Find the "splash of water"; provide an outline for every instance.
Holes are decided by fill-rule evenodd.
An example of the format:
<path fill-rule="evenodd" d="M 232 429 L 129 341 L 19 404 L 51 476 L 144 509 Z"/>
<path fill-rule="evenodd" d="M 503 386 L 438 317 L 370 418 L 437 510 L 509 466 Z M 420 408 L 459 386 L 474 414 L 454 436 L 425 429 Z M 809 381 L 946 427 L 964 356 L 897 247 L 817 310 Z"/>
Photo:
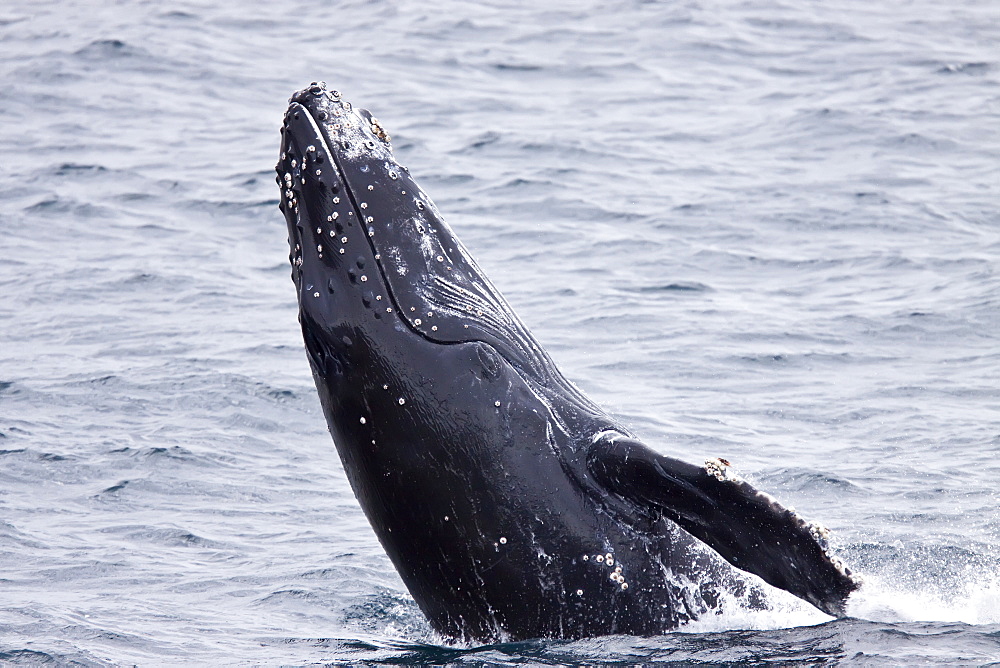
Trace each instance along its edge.
<path fill-rule="evenodd" d="M 848 601 L 847 613 L 852 617 L 881 622 L 906 622 L 925 621 L 960 622 L 972 625 L 979 625 L 1000 623 L 1000 572 L 977 572 L 970 570 L 965 580 L 948 587 L 937 585 L 923 586 L 913 582 L 903 582 L 898 579 L 879 575 L 870 575 L 865 578 L 865 583 Z"/>

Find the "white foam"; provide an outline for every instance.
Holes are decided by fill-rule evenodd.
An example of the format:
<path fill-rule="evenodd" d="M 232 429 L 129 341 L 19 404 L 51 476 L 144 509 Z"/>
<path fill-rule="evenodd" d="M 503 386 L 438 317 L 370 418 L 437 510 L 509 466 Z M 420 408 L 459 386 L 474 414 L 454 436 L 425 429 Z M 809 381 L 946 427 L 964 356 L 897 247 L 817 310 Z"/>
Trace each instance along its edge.
<path fill-rule="evenodd" d="M 816 625 L 829 621 L 833 618 L 804 601 L 787 592 L 769 586 L 758 580 L 759 586 L 766 591 L 768 608 L 762 610 L 749 608 L 744 601 L 729 595 L 724 595 L 722 599 L 721 612 L 715 614 L 711 610 L 698 619 L 679 626 L 678 631 L 688 633 L 709 633 L 732 630 L 760 630 L 777 629 Z"/>
<path fill-rule="evenodd" d="M 975 625 L 1000 623 L 1000 573 L 970 572 L 968 579 L 955 586 L 944 587 L 926 586 L 911 582 L 905 583 L 893 578 L 865 574 L 865 584 L 849 598 L 847 612 L 852 617 L 881 622 L 904 622 L 925 621 L 960 622 Z"/>
<path fill-rule="evenodd" d="M 973 625 L 1000 624 L 1000 572 L 984 572 L 979 569 L 969 569 L 967 578 L 956 585 L 953 580 L 946 584 L 937 583 L 927 578 L 913 578 L 906 581 L 885 575 L 861 574 L 864 584 L 848 598 L 846 609 L 848 617 L 877 622 L 955 622 Z M 729 596 L 723 596 L 721 611 L 717 614 L 709 612 L 697 620 L 682 625 L 678 631 L 692 633 L 707 633 L 731 630 L 764 630 L 808 626 L 827 622 L 834 619 L 795 596 L 758 581 L 759 586 L 766 591 L 767 610 L 750 609 L 742 599 Z"/>

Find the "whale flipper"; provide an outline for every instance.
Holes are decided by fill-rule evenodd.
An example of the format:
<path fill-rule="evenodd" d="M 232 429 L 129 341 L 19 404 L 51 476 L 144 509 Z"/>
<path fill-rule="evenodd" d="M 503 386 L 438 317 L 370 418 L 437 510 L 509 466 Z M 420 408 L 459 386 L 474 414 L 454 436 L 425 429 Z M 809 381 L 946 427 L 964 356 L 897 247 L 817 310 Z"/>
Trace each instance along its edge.
<path fill-rule="evenodd" d="M 847 568 L 827 553 L 824 528 L 806 522 L 793 511 L 783 507 L 771 497 L 729 472 L 727 462 L 711 459 L 704 468 L 658 454 L 642 443 L 610 431 L 600 436 L 588 450 L 587 466 L 594 479 L 609 493 L 638 506 L 646 512 L 660 513 L 709 546 L 735 567 L 758 576 L 769 584 L 786 590 L 833 616 L 843 616 L 845 599 L 858 585 Z"/>

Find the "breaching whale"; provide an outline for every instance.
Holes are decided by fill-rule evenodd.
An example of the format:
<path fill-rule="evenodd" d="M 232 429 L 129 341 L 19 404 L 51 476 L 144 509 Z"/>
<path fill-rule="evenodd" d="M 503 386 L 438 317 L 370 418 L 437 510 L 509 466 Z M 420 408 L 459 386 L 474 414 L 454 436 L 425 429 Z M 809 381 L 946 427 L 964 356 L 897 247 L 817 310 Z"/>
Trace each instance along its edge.
<path fill-rule="evenodd" d="M 735 569 L 751 573 L 835 616 L 843 614 L 845 599 L 859 583 L 827 547 L 825 528 L 807 522 L 732 473 L 725 459 L 699 466 L 657 454 L 565 379 L 408 173 L 393 157 L 389 137 L 371 113 L 354 107 L 321 82 L 294 94 L 284 118 L 278 176 L 305 346 L 325 416 L 349 481 L 380 542 L 417 603 L 438 632 L 452 638 L 490 642 L 541 637 L 573 638 L 611 634 L 656 635 L 717 608 L 731 596 L 752 603 L 762 588 Z"/>

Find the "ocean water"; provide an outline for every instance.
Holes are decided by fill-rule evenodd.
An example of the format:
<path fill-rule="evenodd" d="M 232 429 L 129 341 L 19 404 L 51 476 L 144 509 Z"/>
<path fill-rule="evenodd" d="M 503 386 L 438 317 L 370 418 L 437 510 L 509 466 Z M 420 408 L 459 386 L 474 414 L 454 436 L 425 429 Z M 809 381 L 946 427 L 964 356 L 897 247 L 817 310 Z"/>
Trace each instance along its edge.
<path fill-rule="evenodd" d="M 65 0 L 0 6 L 0 632 L 0 663 L 75 665 L 283 665 L 331 663 L 586 664 L 712 663 L 987 664 L 1000 659 L 1000 7 L 994 0 L 791 3 L 694 0 L 687 2 L 332 2 L 234 3 Z M 375 114 L 392 136 L 395 150 L 566 375 L 661 452 L 696 462 L 722 455 L 761 488 L 831 528 L 839 553 L 867 582 L 839 621 L 777 592 L 768 611 L 729 611 L 664 635 L 458 647 L 434 636 L 382 551 L 351 493 L 321 414 L 302 346 L 274 175 L 280 119 L 290 93 L 319 79 Z"/>

